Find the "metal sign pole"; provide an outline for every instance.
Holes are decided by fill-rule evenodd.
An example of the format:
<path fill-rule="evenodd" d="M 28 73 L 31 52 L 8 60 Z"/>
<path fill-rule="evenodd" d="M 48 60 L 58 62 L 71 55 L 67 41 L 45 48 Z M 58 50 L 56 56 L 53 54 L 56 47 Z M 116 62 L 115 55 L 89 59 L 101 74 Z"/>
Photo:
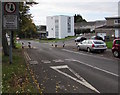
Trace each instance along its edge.
<path fill-rule="evenodd" d="M 9 56 L 10 60 L 9 58 L 10 62 L 9 60 L 10 64 L 12 64 L 12 30 L 10 33 L 10 45 Z"/>

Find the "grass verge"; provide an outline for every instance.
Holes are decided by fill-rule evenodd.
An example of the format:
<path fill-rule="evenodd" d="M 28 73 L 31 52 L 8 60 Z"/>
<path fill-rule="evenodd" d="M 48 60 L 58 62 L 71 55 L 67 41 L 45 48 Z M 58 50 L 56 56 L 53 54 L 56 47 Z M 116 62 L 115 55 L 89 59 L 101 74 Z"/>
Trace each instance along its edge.
<path fill-rule="evenodd" d="M 2 59 L 2 93 L 37 93 L 37 89 L 34 86 L 30 77 L 30 75 L 27 69 L 27 67 L 25 63 L 24 57 L 22 53 L 22 50 L 21 49 L 13 49 L 13 63 L 11 64 L 9 64 L 9 57 L 3 56 Z M 20 45 L 18 44 L 17 43 L 18 47 L 19 48 L 20 48 Z"/>
<path fill-rule="evenodd" d="M 62 41 L 66 41 L 77 37 L 75 36 L 70 36 L 65 38 L 59 39 L 42 39 L 37 41 L 44 42 L 55 42 Z"/>
<path fill-rule="evenodd" d="M 112 44 L 113 44 L 111 40 L 110 42 L 106 42 L 107 47 L 108 49 L 112 49 Z"/>

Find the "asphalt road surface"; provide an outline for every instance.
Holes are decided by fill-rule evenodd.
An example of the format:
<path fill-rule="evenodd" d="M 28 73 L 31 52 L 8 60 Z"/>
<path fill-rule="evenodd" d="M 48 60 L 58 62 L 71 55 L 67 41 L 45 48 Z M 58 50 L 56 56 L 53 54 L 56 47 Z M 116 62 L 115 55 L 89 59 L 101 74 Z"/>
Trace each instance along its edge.
<path fill-rule="evenodd" d="M 35 76 L 35 80 L 36 80 L 39 86 L 42 93 L 118 93 L 118 79 L 119 75 L 118 70 L 118 65 L 120 60 L 118 59 L 112 59 L 94 55 L 77 51 L 70 50 L 65 48 L 54 47 L 49 43 L 42 43 L 31 41 L 32 45 L 32 48 L 30 49 L 28 48 L 24 49 L 24 53 L 28 62 L 30 68 L 33 72 Z M 27 43 L 26 41 L 23 42 Z"/>

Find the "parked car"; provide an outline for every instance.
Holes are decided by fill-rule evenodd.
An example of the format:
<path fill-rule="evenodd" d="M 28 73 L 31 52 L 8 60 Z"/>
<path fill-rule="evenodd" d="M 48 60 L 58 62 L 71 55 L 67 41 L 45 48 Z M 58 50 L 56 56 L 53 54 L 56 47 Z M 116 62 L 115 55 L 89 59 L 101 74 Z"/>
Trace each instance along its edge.
<path fill-rule="evenodd" d="M 86 37 L 82 36 L 78 37 L 75 39 L 75 42 L 83 42 L 81 41 L 88 39 Z"/>
<path fill-rule="evenodd" d="M 120 39 L 116 39 L 113 41 L 112 52 L 115 57 L 120 57 Z"/>
<path fill-rule="evenodd" d="M 86 40 L 82 41 L 81 43 L 79 43 L 77 47 L 78 47 L 78 50 L 87 50 L 88 52 L 95 51 L 104 52 L 107 48 L 106 43 L 104 41 L 100 40 Z"/>
<path fill-rule="evenodd" d="M 91 39 L 96 40 L 102 40 L 103 42 L 103 38 L 99 36 L 92 36 Z"/>

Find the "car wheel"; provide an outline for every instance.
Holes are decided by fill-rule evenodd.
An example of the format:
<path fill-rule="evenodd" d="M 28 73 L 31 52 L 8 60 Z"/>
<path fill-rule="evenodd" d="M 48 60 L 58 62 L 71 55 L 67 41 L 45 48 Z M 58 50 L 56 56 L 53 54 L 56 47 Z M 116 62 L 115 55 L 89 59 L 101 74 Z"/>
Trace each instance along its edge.
<path fill-rule="evenodd" d="M 118 51 L 114 51 L 113 54 L 115 57 L 119 57 L 119 52 Z"/>
<path fill-rule="evenodd" d="M 78 45 L 77 49 L 80 50 L 80 47 Z"/>
<path fill-rule="evenodd" d="M 88 46 L 87 51 L 90 52 L 91 52 L 91 50 Z"/>

